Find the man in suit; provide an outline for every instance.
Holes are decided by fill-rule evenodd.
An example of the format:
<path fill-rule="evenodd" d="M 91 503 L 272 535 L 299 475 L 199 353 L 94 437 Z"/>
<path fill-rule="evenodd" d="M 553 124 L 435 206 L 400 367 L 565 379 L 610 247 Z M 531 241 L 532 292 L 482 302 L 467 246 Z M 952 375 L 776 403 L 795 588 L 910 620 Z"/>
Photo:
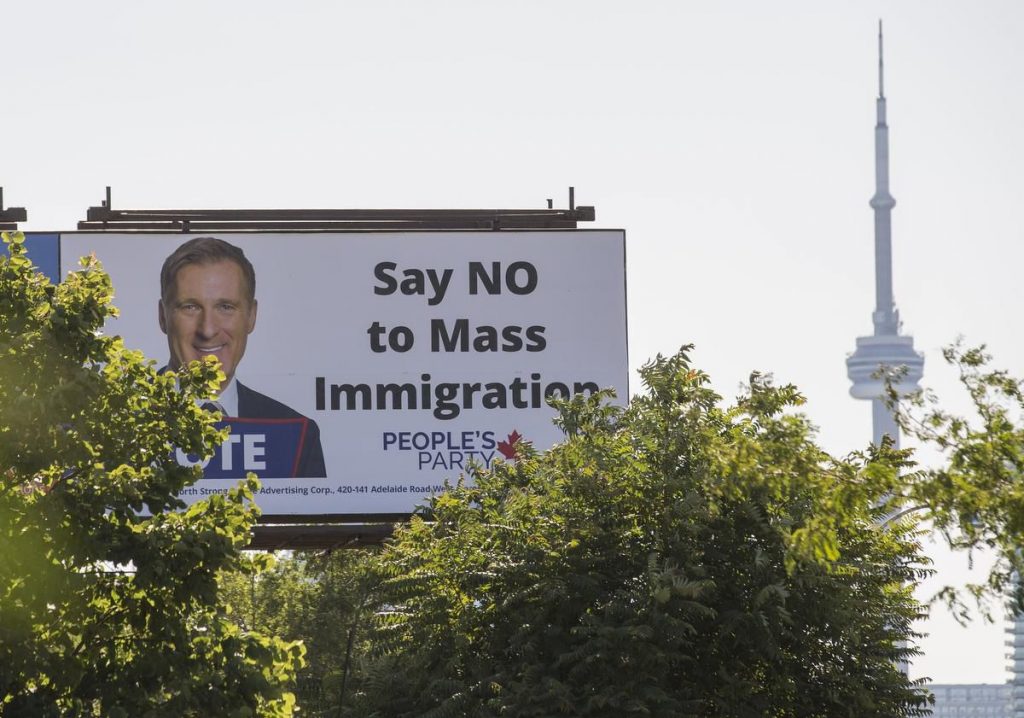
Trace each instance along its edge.
<path fill-rule="evenodd" d="M 258 307 L 255 295 L 255 271 L 241 249 L 223 240 L 211 237 L 198 237 L 186 241 L 165 260 L 161 272 L 161 295 L 158 308 L 160 329 L 167 335 L 170 357 L 167 367 L 173 371 L 190 362 L 208 356 L 216 356 L 225 375 L 215 406 L 224 416 L 292 426 L 298 449 L 289 471 L 293 477 L 314 478 L 325 477 L 326 473 L 317 423 L 283 404 L 249 388 L 236 380 L 235 371 L 244 354 L 248 336 L 255 328 Z"/>

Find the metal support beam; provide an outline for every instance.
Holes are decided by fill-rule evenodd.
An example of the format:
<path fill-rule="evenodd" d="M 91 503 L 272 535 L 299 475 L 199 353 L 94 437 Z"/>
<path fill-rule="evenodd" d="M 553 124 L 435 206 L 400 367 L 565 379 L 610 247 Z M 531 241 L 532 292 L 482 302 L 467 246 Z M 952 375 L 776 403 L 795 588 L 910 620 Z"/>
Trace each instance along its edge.
<path fill-rule="evenodd" d="M 432 230 L 575 229 L 579 222 L 595 221 L 595 209 L 591 206 L 576 207 L 574 188 L 570 188 L 568 209 L 553 209 L 549 199 L 547 208 L 534 209 L 166 209 L 116 210 L 112 208 L 110 188 L 106 187 L 106 199 L 98 206 L 89 207 L 85 220 L 78 222 L 78 230 L 119 231 L 170 231 L 183 232 L 276 230 L 280 231 L 373 230 Z"/>
<path fill-rule="evenodd" d="M 253 550 L 357 548 L 363 546 L 380 544 L 392 535 L 395 524 L 380 524 L 288 525 L 257 525 L 254 529 L 251 543 L 245 548 Z"/>

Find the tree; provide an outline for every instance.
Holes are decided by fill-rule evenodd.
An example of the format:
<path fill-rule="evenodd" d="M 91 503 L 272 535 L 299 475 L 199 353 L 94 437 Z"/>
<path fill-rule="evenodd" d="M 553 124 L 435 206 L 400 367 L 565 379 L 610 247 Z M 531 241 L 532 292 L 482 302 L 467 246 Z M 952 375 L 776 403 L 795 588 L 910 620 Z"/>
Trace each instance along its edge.
<path fill-rule="evenodd" d="M 288 552 L 277 555 L 273 569 L 258 576 L 248 576 L 237 573 L 222 575 L 221 582 L 235 610 L 233 616 L 240 626 L 271 632 L 288 640 L 301 640 L 306 649 L 306 664 L 298 673 L 296 683 L 296 701 L 303 715 L 318 717 L 363 716 L 361 680 L 365 674 L 363 665 L 370 648 L 368 638 L 372 624 L 372 579 L 367 570 L 377 549 L 373 546 L 341 550 Z"/>
<path fill-rule="evenodd" d="M 474 487 L 461 483 L 431 500 L 426 512 L 398 530 L 376 565 L 379 624 L 365 681 L 366 716 L 891 716 L 924 714 L 927 694 L 899 671 L 896 662 L 917 652 L 907 644 L 920 611 L 911 587 L 928 573 L 912 518 L 880 527 L 910 454 L 885 445 L 843 458 L 831 457 L 815 445 L 809 421 L 789 409 L 803 403 L 797 391 L 754 374 L 747 394 L 723 409 L 705 374 L 692 368 L 686 350 L 670 358 L 659 357 L 640 371 L 647 391 L 624 409 L 609 405 L 604 394 L 559 403 L 564 442 L 542 455 L 525 452 L 516 460 L 476 474 Z"/>
<path fill-rule="evenodd" d="M 55 286 L 32 268 L 19 235 L 3 236 L 10 256 L 0 256 L 0 716 L 290 716 L 293 698 L 286 688 L 301 662 L 302 646 L 241 629 L 231 620 L 216 580 L 222 571 L 257 571 L 262 562 L 241 556 L 257 512 L 251 502 L 256 479 L 185 508 L 177 493 L 198 478 L 198 470 L 181 466 L 173 458 L 175 449 L 206 456 L 223 437 L 195 400 L 210 396 L 222 376 L 212 361 L 165 374 L 102 330 L 105 319 L 115 315 L 110 282 L 95 258 L 84 259 L 80 269 Z"/>
<path fill-rule="evenodd" d="M 945 410 L 933 392 L 922 392 L 910 397 L 899 397 L 891 385 L 889 389 L 889 406 L 897 411 L 899 427 L 920 442 L 938 449 L 944 459 L 935 467 L 908 472 L 893 490 L 892 511 L 917 512 L 926 517 L 952 549 L 970 552 L 981 548 L 993 552 L 997 559 L 983 582 L 965 587 L 985 619 L 993 619 L 992 602 L 1002 609 L 1009 596 L 1012 612 L 1024 612 L 1024 584 L 1015 578 L 1024 574 L 1024 383 L 1004 370 L 991 368 L 992 358 L 984 346 L 968 347 L 959 341 L 943 350 L 944 360 L 957 370 L 960 383 L 971 400 L 974 416 L 961 416 Z M 961 622 L 969 620 L 973 612 L 955 587 L 946 587 L 938 594 Z"/>

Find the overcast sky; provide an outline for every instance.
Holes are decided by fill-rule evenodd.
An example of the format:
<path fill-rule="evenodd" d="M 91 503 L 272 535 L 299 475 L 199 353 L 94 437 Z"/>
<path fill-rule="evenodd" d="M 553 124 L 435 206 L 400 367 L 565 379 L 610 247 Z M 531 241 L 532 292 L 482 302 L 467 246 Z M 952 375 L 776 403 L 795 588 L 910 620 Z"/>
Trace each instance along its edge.
<path fill-rule="evenodd" d="M 863 447 L 870 437 L 870 406 L 849 398 L 844 361 L 858 335 L 870 333 L 873 304 L 872 213 L 877 20 L 884 18 L 892 168 L 895 296 L 905 327 L 926 354 L 925 381 L 956 407 L 964 406 L 937 351 L 958 336 L 988 344 L 1000 365 L 1024 375 L 1024 343 L 1019 326 L 1024 258 L 1024 4 L 1011 1 L 587 2 L 322 2 L 317 1 L 9 2 L 4 9 L 0 174 L 6 205 L 28 207 L 26 230 L 71 230 L 112 184 L 114 207 L 518 208 L 567 205 L 567 187 L 575 185 L 577 203 L 597 206 L 596 227 L 625 228 L 627 235 L 631 365 L 693 341 L 696 361 L 729 397 L 755 368 L 802 386 L 825 447 L 838 454 Z M 922 627 L 932 634 L 912 672 L 943 682 L 1004 681 L 1002 625 L 961 629 L 941 614 Z M 936 551 L 941 581 L 963 579 L 967 564 Z"/>

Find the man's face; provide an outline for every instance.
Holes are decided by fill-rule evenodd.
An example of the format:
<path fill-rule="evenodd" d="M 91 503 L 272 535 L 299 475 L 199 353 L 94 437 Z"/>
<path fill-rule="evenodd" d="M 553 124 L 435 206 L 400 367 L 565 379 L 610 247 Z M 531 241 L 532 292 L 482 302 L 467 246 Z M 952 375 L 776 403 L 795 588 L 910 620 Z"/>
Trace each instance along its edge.
<path fill-rule="evenodd" d="M 159 321 L 162 331 L 167 335 L 170 354 L 169 368 L 175 369 L 206 356 L 218 357 L 226 377 L 221 389 L 230 381 L 244 353 L 248 335 L 255 327 L 257 308 L 255 300 L 250 302 L 243 273 L 239 265 L 230 260 L 220 260 L 212 263 L 184 265 L 177 273 L 173 290 L 167 300 L 159 302 Z"/>

